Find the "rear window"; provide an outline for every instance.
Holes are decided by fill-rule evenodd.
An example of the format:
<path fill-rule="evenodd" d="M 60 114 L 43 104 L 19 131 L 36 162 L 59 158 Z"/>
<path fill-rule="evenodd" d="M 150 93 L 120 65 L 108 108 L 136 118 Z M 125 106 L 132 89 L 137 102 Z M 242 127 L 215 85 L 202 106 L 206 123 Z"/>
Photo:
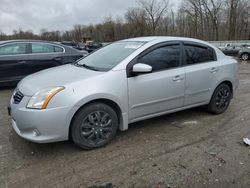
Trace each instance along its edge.
<path fill-rule="evenodd" d="M 56 46 L 54 46 L 54 51 L 57 52 L 63 52 L 63 48 Z"/>

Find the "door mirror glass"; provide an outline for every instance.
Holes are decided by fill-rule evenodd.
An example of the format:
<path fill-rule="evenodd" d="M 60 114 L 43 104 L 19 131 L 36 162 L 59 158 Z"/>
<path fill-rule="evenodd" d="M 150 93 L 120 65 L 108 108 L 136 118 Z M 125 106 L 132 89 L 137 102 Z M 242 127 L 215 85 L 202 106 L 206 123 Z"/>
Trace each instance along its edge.
<path fill-rule="evenodd" d="M 152 71 L 152 67 L 149 65 L 141 63 L 137 63 L 139 64 L 135 64 L 132 69 L 132 72 L 136 74 L 140 74 L 153 72 Z"/>

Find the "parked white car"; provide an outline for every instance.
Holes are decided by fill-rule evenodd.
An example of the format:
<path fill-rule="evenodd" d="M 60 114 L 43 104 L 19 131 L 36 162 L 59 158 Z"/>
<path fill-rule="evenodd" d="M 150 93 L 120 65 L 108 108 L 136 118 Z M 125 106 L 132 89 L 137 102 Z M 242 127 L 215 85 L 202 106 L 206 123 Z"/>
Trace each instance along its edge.
<path fill-rule="evenodd" d="M 130 123 L 198 106 L 206 105 L 209 111 L 215 114 L 223 113 L 227 109 L 239 82 L 238 77 L 238 65 L 235 59 L 227 57 L 218 49 L 206 42 L 188 38 L 166 37 L 145 37 L 143 38 L 136 38 L 119 41 L 106 46 L 73 64 L 58 67 L 36 73 L 23 79 L 18 85 L 11 99 L 9 111 L 12 119 L 13 128 L 22 137 L 33 142 L 44 143 L 72 139 L 74 143 L 82 148 L 89 149 L 100 147 L 110 142 L 118 130 L 127 130 Z"/>

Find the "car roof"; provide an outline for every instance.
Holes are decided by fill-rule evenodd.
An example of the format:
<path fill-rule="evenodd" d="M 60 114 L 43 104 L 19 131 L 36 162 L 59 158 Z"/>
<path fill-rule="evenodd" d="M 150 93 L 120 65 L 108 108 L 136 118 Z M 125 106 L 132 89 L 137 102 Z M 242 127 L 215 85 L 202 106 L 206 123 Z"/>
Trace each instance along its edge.
<path fill-rule="evenodd" d="M 250 52 L 250 47 L 243 47 L 241 50 L 241 52 Z"/>
<path fill-rule="evenodd" d="M 20 39 L 18 40 L 10 40 L 0 41 L 0 45 L 2 45 L 10 43 L 21 42 L 25 42 L 23 43 L 27 42 L 28 43 L 33 42 L 48 43 L 48 44 L 60 46 L 64 48 L 66 50 L 64 51 L 71 52 L 80 52 L 80 51 L 76 49 L 69 46 L 63 44 L 59 42 L 52 41 L 38 40 L 21 39 Z"/>
<path fill-rule="evenodd" d="M 212 45 L 209 43 L 198 39 L 182 37 L 165 36 L 149 36 L 147 37 L 140 37 L 128 39 L 123 40 L 121 41 L 132 42 L 152 42 L 156 41 L 160 42 L 175 41 L 180 41 L 195 42 L 202 43 L 208 45 Z"/>
<path fill-rule="evenodd" d="M 59 44 L 57 42 L 51 41 L 37 40 L 22 39 L 17 39 L 19 40 L 10 40 L 0 41 L 0 44 L 10 43 L 17 42 L 39 42 L 46 43 L 50 43 Z"/>

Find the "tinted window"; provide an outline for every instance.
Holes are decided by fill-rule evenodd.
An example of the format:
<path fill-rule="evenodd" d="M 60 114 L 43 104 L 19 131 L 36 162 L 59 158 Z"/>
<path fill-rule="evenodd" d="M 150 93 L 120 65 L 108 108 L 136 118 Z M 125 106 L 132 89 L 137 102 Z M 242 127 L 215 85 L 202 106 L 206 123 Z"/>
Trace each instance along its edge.
<path fill-rule="evenodd" d="M 0 48 L 0 55 L 10 55 L 25 54 L 26 52 L 26 44 L 24 43 L 11 43 L 13 44 L 8 44 L 1 47 Z"/>
<path fill-rule="evenodd" d="M 194 64 L 206 62 L 213 61 L 215 60 L 214 53 L 213 49 L 208 47 L 204 47 L 191 45 L 185 45 L 186 60 L 186 64 Z"/>
<path fill-rule="evenodd" d="M 54 51 L 57 52 L 63 52 L 63 48 L 56 46 L 54 46 Z"/>
<path fill-rule="evenodd" d="M 59 52 L 63 52 L 63 48 L 57 46 L 49 45 L 51 44 L 36 43 L 32 43 L 32 53 L 48 53 Z"/>
<path fill-rule="evenodd" d="M 170 45 L 172 46 L 167 46 L 156 49 L 152 51 L 138 60 L 138 63 L 143 63 L 152 66 L 154 72 L 155 71 L 156 71 L 178 67 L 180 62 L 180 45 Z"/>

